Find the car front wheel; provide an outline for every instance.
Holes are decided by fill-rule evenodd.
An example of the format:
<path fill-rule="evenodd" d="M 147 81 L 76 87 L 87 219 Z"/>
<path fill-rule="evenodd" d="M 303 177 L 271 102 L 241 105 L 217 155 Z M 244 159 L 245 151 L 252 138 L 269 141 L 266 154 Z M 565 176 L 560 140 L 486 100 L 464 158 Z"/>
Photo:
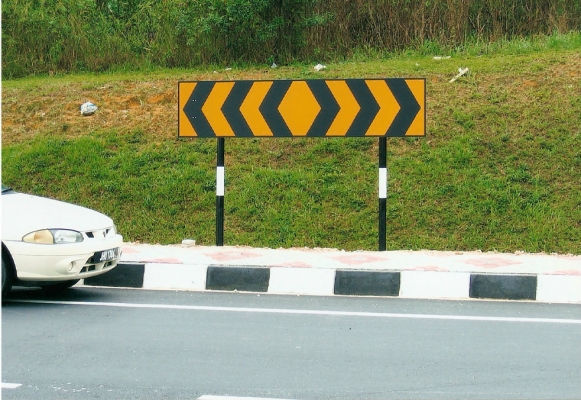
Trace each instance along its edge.
<path fill-rule="evenodd" d="M 11 270 L 6 263 L 3 257 L 2 259 L 2 294 L 3 296 L 10 292 L 12 285 L 12 279 Z"/>

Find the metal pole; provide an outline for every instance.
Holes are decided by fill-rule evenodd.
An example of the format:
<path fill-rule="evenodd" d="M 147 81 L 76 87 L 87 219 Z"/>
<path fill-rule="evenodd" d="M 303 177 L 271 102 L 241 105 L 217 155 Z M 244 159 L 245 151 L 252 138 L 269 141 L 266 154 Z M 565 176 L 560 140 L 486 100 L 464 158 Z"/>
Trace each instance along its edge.
<path fill-rule="evenodd" d="M 225 185 L 224 180 L 224 175 L 224 138 L 217 138 L 217 161 L 216 184 L 216 246 L 223 246 L 224 228 L 224 189 Z"/>
<path fill-rule="evenodd" d="M 386 215 L 387 193 L 387 166 L 386 162 L 387 144 L 387 137 L 380 137 L 379 140 L 379 247 L 379 251 L 386 251 Z"/>

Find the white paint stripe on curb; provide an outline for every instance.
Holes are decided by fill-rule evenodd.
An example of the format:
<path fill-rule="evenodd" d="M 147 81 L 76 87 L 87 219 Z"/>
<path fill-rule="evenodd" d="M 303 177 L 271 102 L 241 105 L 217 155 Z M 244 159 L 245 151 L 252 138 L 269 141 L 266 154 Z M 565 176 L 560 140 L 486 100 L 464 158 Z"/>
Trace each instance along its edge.
<path fill-rule="evenodd" d="M 304 269 L 277 267 L 271 267 L 270 272 L 270 277 L 268 291 L 270 293 L 300 294 L 319 295 L 334 295 L 335 270 L 311 269 Z"/>
<path fill-rule="evenodd" d="M 205 290 L 206 286 L 207 266 L 202 265 L 160 264 L 146 264 L 144 273 L 143 286 L 144 289 L 170 289 L 193 290 Z"/>
<path fill-rule="evenodd" d="M 469 299 L 470 281 L 470 273 L 448 272 L 426 271 L 402 271 L 400 285 L 400 297 L 405 298 L 434 299 Z"/>
<path fill-rule="evenodd" d="M 536 300 L 541 302 L 556 303 L 581 303 L 581 276 L 553 275 L 537 275 L 537 291 Z"/>

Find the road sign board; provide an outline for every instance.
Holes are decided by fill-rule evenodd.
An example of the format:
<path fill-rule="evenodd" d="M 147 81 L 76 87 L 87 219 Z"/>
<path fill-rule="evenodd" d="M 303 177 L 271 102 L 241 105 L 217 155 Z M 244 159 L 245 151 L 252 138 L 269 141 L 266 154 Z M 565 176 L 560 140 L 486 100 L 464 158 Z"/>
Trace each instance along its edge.
<path fill-rule="evenodd" d="M 178 136 L 207 138 L 226 137 L 388 137 L 425 136 L 426 126 L 426 97 L 425 78 L 388 78 L 384 79 L 287 80 L 253 81 L 195 81 L 178 83 Z"/>

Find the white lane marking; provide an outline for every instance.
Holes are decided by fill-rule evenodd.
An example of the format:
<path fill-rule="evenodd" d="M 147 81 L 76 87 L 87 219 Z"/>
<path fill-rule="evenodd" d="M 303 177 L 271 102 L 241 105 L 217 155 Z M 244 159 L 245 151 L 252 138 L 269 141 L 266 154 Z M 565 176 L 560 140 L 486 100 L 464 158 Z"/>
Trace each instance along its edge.
<path fill-rule="evenodd" d="M 11 383 L 7 383 L 3 382 L 1 384 L 1 388 L 4 389 L 15 389 L 23 385 L 21 384 Z"/>
<path fill-rule="evenodd" d="M 161 309 L 208 311 L 242 312 L 253 313 L 290 314 L 336 316 L 361 317 L 390 318 L 421 319 L 452 320 L 479 321 L 512 322 L 543 323 L 570 324 L 581 324 L 581 320 L 575 319 L 537 318 L 513 317 L 498 317 L 476 316 L 450 315 L 412 314 L 388 313 L 366 312 L 336 311 L 314 310 L 286 309 L 250 308 L 238 307 L 221 307 L 154 304 L 121 303 L 105 302 L 90 302 L 68 301 L 38 300 L 26 300 L 12 299 L 4 302 L 68 305 L 132 308 Z"/>
<path fill-rule="evenodd" d="M 290 399 L 280 399 L 270 398 L 248 397 L 242 397 L 224 396 L 204 395 L 200 397 L 199 396 L 198 400 L 292 400 Z"/>

